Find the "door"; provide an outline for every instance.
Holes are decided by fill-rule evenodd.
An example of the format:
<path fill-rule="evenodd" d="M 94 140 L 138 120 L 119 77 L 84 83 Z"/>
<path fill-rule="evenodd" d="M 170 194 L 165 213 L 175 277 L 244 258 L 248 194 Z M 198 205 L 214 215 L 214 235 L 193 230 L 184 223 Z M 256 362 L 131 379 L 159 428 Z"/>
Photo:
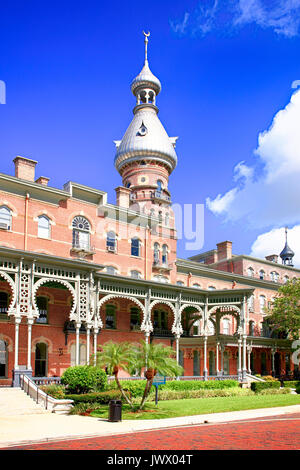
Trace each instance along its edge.
<path fill-rule="evenodd" d="M 7 376 L 7 349 L 5 341 L 1 340 L 0 341 L 0 377 L 2 378 L 6 378 Z"/>
<path fill-rule="evenodd" d="M 35 377 L 46 377 L 47 375 L 47 345 L 44 343 L 39 343 L 36 345 L 35 356 Z"/>

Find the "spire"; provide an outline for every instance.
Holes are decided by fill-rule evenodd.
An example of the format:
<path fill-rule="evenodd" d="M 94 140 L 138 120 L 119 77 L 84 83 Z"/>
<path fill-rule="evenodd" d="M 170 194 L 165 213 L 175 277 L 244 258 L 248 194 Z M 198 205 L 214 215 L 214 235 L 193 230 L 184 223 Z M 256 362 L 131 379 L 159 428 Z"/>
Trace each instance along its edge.
<path fill-rule="evenodd" d="M 294 253 L 288 245 L 288 241 L 287 236 L 288 229 L 289 228 L 285 227 L 285 244 L 284 248 L 280 254 L 280 256 L 284 265 L 293 266 L 293 261 Z"/>
<path fill-rule="evenodd" d="M 146 33 L 143 30 L 143 33 L 145 37 L 144 44 L 145 42 L 145 65 L 146 63 L 148 64 L 147 52 L 148 42 L 148 37 L 150 36 L 150 32 Z"/>

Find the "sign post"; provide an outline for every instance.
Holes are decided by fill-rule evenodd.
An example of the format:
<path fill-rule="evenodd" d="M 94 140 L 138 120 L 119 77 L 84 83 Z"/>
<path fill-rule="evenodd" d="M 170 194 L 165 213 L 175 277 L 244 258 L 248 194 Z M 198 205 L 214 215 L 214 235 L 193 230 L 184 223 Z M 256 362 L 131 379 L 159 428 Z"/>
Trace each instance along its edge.
<path fill-rule="evenodd" d="M 163 376 L 156 375 L 153 380 L 152 386 L 153 385 L 154 385 L 156 389 L 155 398 L 155 403 L 157 406 L 158 402 L 158 389 L 159 385 L 165 384 L 166 382 L 166 378 L 167 377 Z"/>

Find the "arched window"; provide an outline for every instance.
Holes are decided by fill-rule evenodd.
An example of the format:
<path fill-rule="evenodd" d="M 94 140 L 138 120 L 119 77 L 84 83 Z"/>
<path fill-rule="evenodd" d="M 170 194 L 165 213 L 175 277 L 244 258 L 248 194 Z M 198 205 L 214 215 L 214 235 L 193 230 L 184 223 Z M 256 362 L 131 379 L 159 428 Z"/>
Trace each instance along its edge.
<path fill-rule="evenodd" d="M 249 336 L 254 336 L 254 333 L 255 323 L 252 319 L 249 323 Z"/>
<path fill-rule="evenodd" d="M 226 318 L 224 318 L 223 321 L 223 334 L 225 335 L 229 335 L 230 333 L 230 319 Z"/>
<path fill-rule="evenodd" d="M 0 209 L 0 229 L 9 230 L 11 230 L 11 219 L 12 221 L 11 211 L 9 208 L 5 206 L 1 206 Z"/>
<path fill-rule="evenodd" d="M 167 265 L 168 263 L 168 247 L 165 243 L 162 247 L 162 264 Z"/>
<path fill-rule="evenodd" d="M 175 283 L 179 286 L 184 286 L 184 282 L 182 281 L 178 281 Z"/>
<path fill-rule="evenodd" d="M 208 290 L 216 290 L 216 287 L 212 286 L 210 286 L 209 285 Z"/>
<path fill-rule="evenodd" d="M 276 272 L 274 271 L 270 273 L 270 277 L 273 282 L 278 282 L 279 278 L 279 274 Z"/>
<path fill-rule="evenodd" d="M 50 238 L 51 234 L 50 230 L 51 224 L 50 226 L 50 221 L 48 217 L 44 215 L 38 217 L 38 237 L 43 238 Z"/>
<path fill-rule="evenodd" d="M 266 297 L 264 295 L 260 295 L 259 299 L 260 307 L 260 313 L 265 313 L 264 310 L 264 309 L 266 305 Z"/>
<path fill-rule="evenodd" d="M 154 261 L 153 259 L 154 264 L 159 264 L 160 258 L 159 260 L 160 256 L 160 248 L 158 243 L 155 243 L 154 246 Z"/>
<path fill-rule="evenodd" d="M 199 352 L 198 350 L 194 350 L 193 355 L 193 376 L 199 376 L 200 374 L 200 363 Z"/>
<path fill-rule="evenodd" d="M 7 376 L 7 365 L 8 361 L 7 347 L 6 342 L 2 340 L 0 340 L 0 378 L 6 378 Z"/>
<path fill-rule="evenodd" d="M 0 292 L 0 314 L 7 314 L 9 303 L 9 298 L 8 293 L 4 292 Z"/>
<path fill-rule="evenodd" d="M 116 241 L 116 235 L 114 231 L 110 231 L 107 233 L 106 244 L 107 251 L 116 252 L 116 246 L 117 248 Z"/>
<path fill-rule="evenodd" d="M 115 267 L 111 266 L 107 266 L 106 268 L 106 272 L 109 274 L 116 275 L 117 273 L 117 269 Z"/>
<path fill-rule="evenodd" d="M 139 257 L 140 255 L 140 240 L 136 237 L 135 237 L 131 239 L 131 256 L 135 256 Z"/>
<path fill-rule="evenodd" d="M 201 288 L 200 284 L 196 283 L 194 283 L 192 287 L 197 288 Z"/>
<path fill-rule="evenodd" d="M 163 184 L 161 180 L 157 180 L 157 192 L 161 192 L 162 190 Z"/>
<path fill-rule="evenodd" d="M 38 323 L 43 324 L 48 323 L 48 300 L 46 297 L 40 296 L 38 298 L 37 296 L 36 302 L 39 313 L 39 317 L 36 319 L 36 323 Z"/>
<path fill-rule="evenodd" d="M 73 248 L 81 249 L 86 250 L 90 250 L 90 224 L 87 219 L 81 216 L 76 216 L 73 220 L 72 224 L 73 230 Z"/>
<path fill-rule="evenodd" d="M 107 329 L 116 329 L 116 306 L 112 305 L 106 305 L 105 327 Z"/>
<path fill-rule="evenodd" d="M 248 299 L 248 307 L 250 311 L 253 311 L 254 309 L 254 295 L 252 294 Z"/>
<path fill-rule="evenodd" d="M 47 375 L 47 369 L 48 349 L 47 344 L 43 343 L 38 343 L 37 345 L 36 343 L 35 358 L 35 376 L 38 377 L 46 377 Z"/>
<path fill-rule="evenodd" d="M 247 275 L 250 277 L 254 277 L 254 269 L 251 267 L 250 266 L 247 270 Z"/>
<path fill-rule="evenodd" d="M 132 270 L 130 273 L 132 278 L 139 279 L 143 278 L 142 277 L 140 272 L 136 270 Z"/>
<path fill-rule="evenodd" d="M 286 284 L 289 280 L 289 276 L 285 275 L 283 279 L 283 282 Z"/>
<path fill-rule="evenodd" d="M 133 330 L 139 330 L 140 328 L 140 311 L 138 307 L 131 307 L 130 312 L 130 329 Z"/>
<path fill-rule="evenodd" d="M 165 225 L 168 226 L 169 226 L 169 213 L 166 213 L 165 216 Z"/>
<path fill-rule="evenodd" d="M 160 275 L 155 275 L 153 278 L 154 281 L 164 283 L 168 283 L 169 281 L 167 277 Z"/>
<path fill-rule="evenodd" d="M 259 272 L 259 276 L 261 280 L 265 279 L 265 271 L 264 270 L 260 270 Z"/>

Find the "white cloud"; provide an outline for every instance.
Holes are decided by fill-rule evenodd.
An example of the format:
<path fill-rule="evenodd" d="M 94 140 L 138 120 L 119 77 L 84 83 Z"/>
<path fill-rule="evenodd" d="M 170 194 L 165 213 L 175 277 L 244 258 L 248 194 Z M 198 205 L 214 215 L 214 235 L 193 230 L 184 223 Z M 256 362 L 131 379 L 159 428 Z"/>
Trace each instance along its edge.
<path fill-rule="evenodd" d="M 218 0 L 201 0 L 192 12 L 184 14 L 183 20 L 177 21 L 170 20 L 170 25 L 174 32 L 181 35 L 188 34 L 195 36 L 199 34 L 203 36 L 214 30 L 225 31 L 240 28 L 249 24 L 253 24 L 263 29 L 272 29 L 276 34 L 287 37 L 294 37 L 299 34 L 300 24 L 300 0 L 232 0 L 229 2 L 221 2 Z"/>
<path fill-rule="evenodd" d="M 288 105 L 276 114 L 269 129 L 259 135 L 257 148 L 254 152 L 258 158 L 255 166 L 248 166 L 242 161 L 234 167 L 234 179 L 236 186 L 232 188 L 223 195 L 219 194 L 213 199 L 207 198 L 207 206 L 214 214 L 223 216 L 226 221 L 239 221 L 243 218 L 249 227 L 257 229 L 262 228 L 281 227 L 287 225 L 300 224 L 300 212 L 299 208 L 300 192 L 300 90 L 296 90 L 292 96 Z M 241 176 L 245 177 L 241 181 Z"/>
<path fill-rule="evenodd" d="M 251 251 L 250 255 L 255 257 L 262 258 L 268 255 L 275 254 L 279 255 L 283 248 L 285 244 L 285 232 L 284 228 L 278 228 L 259 235 L 251 247 Z M 288 230 L 288 245 L 295 253 L 293 260 L 294 266 L 300 268 L 300 252 L 297 248 L 299 243 L 300 235 L 300 225 L 296 225 L 291 229 Z"/>

